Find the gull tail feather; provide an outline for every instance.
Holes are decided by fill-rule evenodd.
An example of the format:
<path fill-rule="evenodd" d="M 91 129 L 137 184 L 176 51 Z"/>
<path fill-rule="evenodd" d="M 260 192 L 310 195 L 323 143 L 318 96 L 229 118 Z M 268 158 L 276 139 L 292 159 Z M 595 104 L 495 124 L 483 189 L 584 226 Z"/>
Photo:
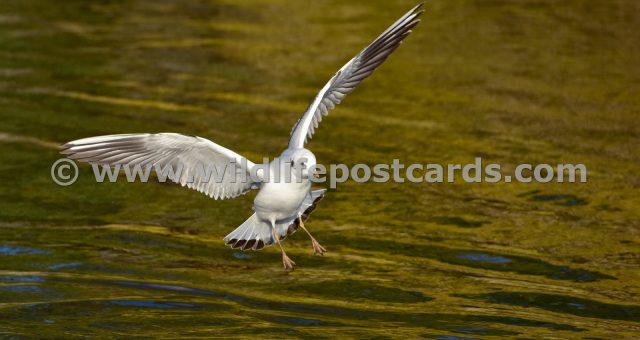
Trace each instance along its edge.
<path fill-rule="evenodd" d="M 233 249 L 250 250 L 259 250 L 274 243 L 274 240 L 271 231 L 271 227 L 266 221 L 261 221 L 255 213 L 242 224 L 224 238 L 225 243 Z"/>

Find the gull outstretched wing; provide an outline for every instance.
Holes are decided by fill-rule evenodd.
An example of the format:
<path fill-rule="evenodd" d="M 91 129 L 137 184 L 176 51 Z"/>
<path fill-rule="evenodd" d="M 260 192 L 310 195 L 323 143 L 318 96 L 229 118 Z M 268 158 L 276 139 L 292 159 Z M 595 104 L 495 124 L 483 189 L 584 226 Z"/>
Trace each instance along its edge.
<path fill-rule="evenodd" d="M 144 169 L 150 165 L 154 169 L 165 169 L 169 165 L 173 170 L 174 174 L 168 173 L 167 177 L 174 182 L 203 193 L 215 199 L 223 199 L 237 197 L 259 186 L 259 182 L 251 182 L 251 169 L 256 165 L 244 157 L 211 141 L 204 138 L 173 133 L 158 133 L 154 134 L 123 134 L 92 137 L 73 141 L 63 145 L 61 152 L 69 158 L 93 164 L 114 166 L 118 165 L 139 166 Z"/>
<path fill-rule="evenodd" d="M 289 148 L 302 148 L 307 140 L 311 138 L 323 116 L 327 115 L 329 111 L 342 101 L 345 96 L 356 88 L 361 82 L 372 74 L 374 70 L 384 62 L 391 53 L 395 51 L 406 37 L 410 34 L 412 29 L 421 21 L 417 18 L 423 13 L 422 3 L 408 12 L 386 30 L 367 47 L 352 59 L 338 71 L 316 96 L 302 117 L 293 128 L 289 143 Z"/>

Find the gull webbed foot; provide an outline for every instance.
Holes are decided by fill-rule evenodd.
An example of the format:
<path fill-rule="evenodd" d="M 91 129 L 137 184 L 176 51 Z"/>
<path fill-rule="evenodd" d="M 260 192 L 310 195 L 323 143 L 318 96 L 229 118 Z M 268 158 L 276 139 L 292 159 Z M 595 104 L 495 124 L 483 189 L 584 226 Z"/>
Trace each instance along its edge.
<path fill-rule="evenodd" d="M 282 259 L 283 265 L 285 270 L 293 270 L 295 266 L 296 265 L 294 261 L 292 260 L 283 252 L 282 255 Z"/>
<path fill-rule="evenodd" d="M 326 251 L 327 250 L 314 239 L 312 237 L 312 244 L 313 250 L 315 255 L 318 255 L 323 256 Z"/>
<path fill-rule="evenodd" d="M 312 246 L 314 254 L 314 255 L 318 255 L 323 256 L 326 251 L 326 249 L 321 245 L 317 241 L 305 227 L 303 222 L 302 217 L 299 217 L 299 226 L 307 233 L 310 238 L 312 242 Z"/>

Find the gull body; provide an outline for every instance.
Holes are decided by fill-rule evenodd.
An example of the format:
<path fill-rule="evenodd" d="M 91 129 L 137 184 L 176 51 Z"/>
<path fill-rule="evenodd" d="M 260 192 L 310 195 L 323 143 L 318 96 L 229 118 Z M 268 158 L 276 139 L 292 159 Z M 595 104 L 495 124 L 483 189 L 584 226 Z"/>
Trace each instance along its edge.
<path fill-rule="evenodd" d="M 247 250 L 258 250 L 270 245 L 279 244 L 285 269 L 293 269 L 295 264 L 286 254 L 281 241 L 299 229 L 303 229 L 311 238 L 314 254 L 324 255 L 325 250 L 305 227 L 304 222 L 315 209 L 317 204 L 324 196 L 326 190 L 311 190 L 311 170 L 316 163 L 315 155 L 305 147 L 306 142 L 312 137 L 321 120 L 337 105 L 393 53 L 419 22 L 419 17 L 423 12 L 422 3 L 409 11 L 388 28 L 369 45 L 341 68 L 321 89 L 292 130 L 288 146 L 279 157 L 272 161 L 266 171 L 256 171 L 256 164 L 237 153 L 202 137 L 171 133 L 152 133 L 108 135 L 81 139 L 64 144 L 61 153 L 73 159 L 93 164 L 113 166 L 120 165 L 182 168 L 182 171 L 168 176 L 174 182 L 205 194 L 214 199 L 224 199 L 236 197 L 255 189 L 259 190 L 255 198 L 253 208 L 255 213 L 223 239 L 232 248 Z M 214 181 L 204 177 L 204 173 L 198 170 L 213 166 L 223 170 L 222 179 Z M 294 164 L 302 165 L 300 172 L 291 170 Z M 238 174 L 250 180 L 236 181 Z M 228 167 L 232 163 L 240 166 Z"/>
<path fill-rule="evenodd" d="M 287 149 L 280 156 L 270 163 L 268 180 L 267 177 L 262 184 L 259 191 L 254 200 L 254 204 L 253 208 L 260 219 L 274 225 L 278 222 L 282 223 L 288 220 L 293 216 L 297 217 L 297 214 L 304 200 L 310 192 L 311 185 L 310 174 L 306 173 L 307 169 L 302 169 L 299 175 L 296 171 L 291 171 L 292 165 L 302 163 L 309 167 L 315 165 L 315 157 L 311 151 L 304 149 Z"/>

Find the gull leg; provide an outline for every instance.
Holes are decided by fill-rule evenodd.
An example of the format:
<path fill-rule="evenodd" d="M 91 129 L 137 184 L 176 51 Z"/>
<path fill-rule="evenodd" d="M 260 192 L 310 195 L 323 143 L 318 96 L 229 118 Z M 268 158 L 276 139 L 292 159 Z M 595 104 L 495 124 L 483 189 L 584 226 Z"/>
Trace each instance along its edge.
<path fill-rule="evenodd" d="M 285 251 L 282 245 L 281 245 L 279 236 L 277 233 L 276 228 L 272 228 L 272 233 L 281 250 L 282 258 L 283 265 L 285 270 L 289 269 L 293 270 L 295 265 L 295 262 L 293 261 L 287 256 Z"/>
<path fill-rule="evenodd" d="M 313 249 L 315 255 L 319 255 L 323 256 L 326 251 L 326 249 L 317 242 L 317 241 L 305 227 L 303 221 L 301 217 L 299 217 L 299 226 L 307 233 L 311 240 Z"/>

